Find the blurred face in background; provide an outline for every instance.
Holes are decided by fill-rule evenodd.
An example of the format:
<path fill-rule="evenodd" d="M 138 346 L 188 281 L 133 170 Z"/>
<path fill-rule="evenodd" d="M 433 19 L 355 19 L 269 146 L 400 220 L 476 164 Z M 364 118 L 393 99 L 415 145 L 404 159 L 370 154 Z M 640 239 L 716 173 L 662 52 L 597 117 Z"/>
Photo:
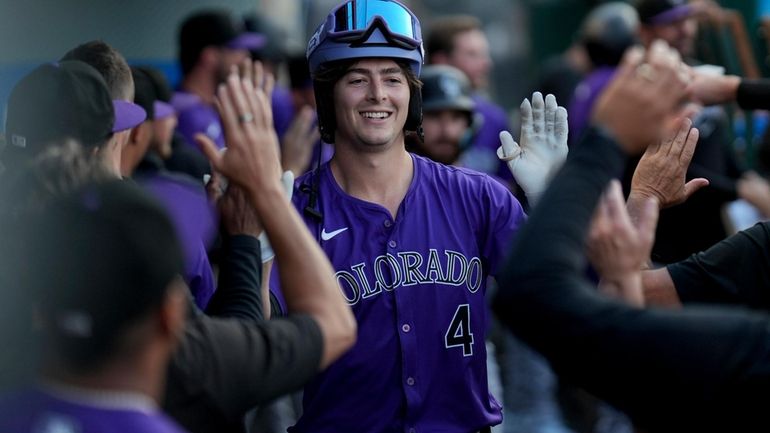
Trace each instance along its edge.
<path fill-rule="evenodd" d="M 426 156 L 435 161 L 449 165 L 454 163 L 459 157 L 461 141 L 467 132 L 469 127 L 469 114 L 459 110 L 446 109 L 440 110 L 425 111 L 423 114 L 423 123 L 424 141 L 422 147 Z"/>
<path fill-rule="evenodd" d="M 489 50 L 489 45 L 486 37 L 482 31 L 478 30 L 472 30 L 455 35 L 454 39 L 454 47 L 451 53 L 448 57 L 448 63 L 464 72 L 470 80 L 473 89 L 484 89 L 488 84 L 490 70 L 492 65 Z"/>
<path fill-rule="evenodd" d="M 697 20 L 693 15 L 667 24 L 651 25 L 642 26 L 642 36 L 645 46 L 649 46 L 654 39 L 662 39 L 677 50 L 684 58 L 690 57 L 694 56 L 695 40 L 697 32 Z"/>

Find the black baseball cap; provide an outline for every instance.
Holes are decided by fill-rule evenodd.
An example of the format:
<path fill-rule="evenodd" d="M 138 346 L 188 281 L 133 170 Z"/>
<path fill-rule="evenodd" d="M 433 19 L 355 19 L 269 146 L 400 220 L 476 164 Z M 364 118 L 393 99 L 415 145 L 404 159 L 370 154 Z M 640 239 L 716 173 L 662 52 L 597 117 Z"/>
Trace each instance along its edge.
<path fill-rule="evenodd" d="M 152 121 L 155 117 L 154 103 L 157 98 L 154 86 L 151 79 L 146 72 L 135 67 L 131 67 L 131 72 L 134 83 L 135 92 L 134 97 L 134 103 L 143 108 L 147 114 L 147 118 Z"/>
<path fill-rule="evenodd" d="M 448 65 L 430 65 L 423 68 L 420 79 L 423 83 L 422 90 L 422 105 L 423 111 L 452 110 L 463 111 L 469 113 L 474 111 L 475 104 L 471 96 L 471 88 L 469 80 L 463 72 L 458 69 Z"/>
<path fill-rule="evenodd" d="M 692 16 L 697 10 L 686 0 L 637 0 L 635 6 L 641 22 L 648 25 L 664 25 Z"/>
<path fill-rule="evenodd" d="M 45 328 L 57 351 L 70 360 L 89 362 L 107 354 L 115 337 L 124 329 L 160 305 L 171 283 L 183 270 L 183 255 L 173 225 L 160 204 L 130 181 L 109 180 L 85 185 L 71 193 L 51 199 L 43 211 L 37 212 L 19 223 L 26 225 L 25 242 L 22 252 L 32 271 L 22 277 L 22 289 L 32 293 L 45 321 Z"/>
<path fill-rule="evenodd" d="M 245 31 L 243 22 L 224 10 L 203 10 L 188 16 L 181 25 L 179 33 L 179 50 L 181 63 L 184 70 L 189 70 L 197 61 L 199 55 L 206 47 L 211 46 L 225 47 L 235 49 L 256 50 L 265 46 L 267 41 L 264 35 Z"/>
<path fill-rule="evenodd" d="M 96 69 L 81 61 L 70 60 L 41 65 L 20 80 L 12 90 L 8 101 L 5 131 L 6 145 L 4 156 L 26 154 L 28 158 L 37 154 L 49 144 L 72 138 L 87 147 L 101 146 L 115 132 L 131 128 L 142 122 L 147 114 L 139 107 L 127 101 L 113 101 L 103 78 Z"/>
<path fill-rule="evenodd" d="M 151 85 L 152 97 L 154 98 L 153 107 L 153 113 L 152 117 L 155 119 L 161 119 L 177 114 L 170 102 L 173 93 L 166 77 L 160 70 L 149 66 L 134 66 L 132 69 L 132 75 L 134 70 L 138 71 L 148 78 Z"/>

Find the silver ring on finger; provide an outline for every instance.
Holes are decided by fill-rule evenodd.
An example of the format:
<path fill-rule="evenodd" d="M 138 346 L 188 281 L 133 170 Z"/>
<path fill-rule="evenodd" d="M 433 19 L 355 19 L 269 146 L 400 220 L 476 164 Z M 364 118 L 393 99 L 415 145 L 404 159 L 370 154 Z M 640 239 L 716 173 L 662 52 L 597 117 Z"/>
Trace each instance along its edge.
<path fill-rule="evenodd" d="M 248 112 L 241 114 L 238 117 L 239 122 L 242 123 L 248 123 L 253 121 L 254 117 L 252 113 Z"/>
<path fill-rule="evenodd" d="M 649 82 L 655 82 L 656 78 L 656 73 L 653 67 L 648 63 L 643 63 L 637 67 L 635 72 L 637 76 L 638 76 Z"/>

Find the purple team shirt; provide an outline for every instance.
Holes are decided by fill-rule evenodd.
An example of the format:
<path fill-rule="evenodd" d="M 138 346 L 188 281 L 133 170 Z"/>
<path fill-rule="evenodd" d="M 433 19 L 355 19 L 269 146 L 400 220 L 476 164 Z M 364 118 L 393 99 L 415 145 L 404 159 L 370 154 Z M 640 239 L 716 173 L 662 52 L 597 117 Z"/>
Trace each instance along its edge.
<path fill-rule="evenodd" d="M 602 91 L 611 80 L 615 74 L 616 68 L 604 66 L 597 69 L 590 74 L 577 86 L 568 110 L 569 114 L 569 144 L 572 145 L 578 142 L 589 123 L 594 104 Z"/>
<path fill-rule="evenodd" d="M 171 103 L 178 114 L 178 120 L 177 129 L 185 139 L 188 144 L 197 148 L 199 147 L 193 137 L 198 133 L 205 133 L 220 149 L 226 147 L 223 128 L 218 114 L 214 106 L 207 104 L 197 95 L 182 91 L 174 92 Z M 284 88 L 276 87 L 273 92 L 271 102 L 273 113 L 274 127 L 278 137 L 282 137 L 289 127 L 294 116 L 294 110 L 292 104 L 290 92 Z"/>
<path fill-rule="evenodd" d="M 182 178 L 169 173 L 159 172 L 136 177 L 136 182 L 158 199 L 168 213 L 174 225 L 183 250 L 185 261 L 184 279 L 193 295 L 195 303 L 201 310 L 205 310 L 216 289 L 215 281 L 207 253 L 216 235 L 218 220 L 216 209 L 208 200 L 205 190 L 201 185 L 194 183 L 192 179 Z"/>
<path fill-rule="evenodd" d="M 509 183 L 514 180 L 506 164 L 497 158 L 496 149 L 500 146 L 499 133 L 504 130 L 511 130 L 506 112 L 499 106 L 477 94 L 473 97 L 474 105 L 474 114 L 480 123 L 470 148 L 465 151 L 461 157 L 463 166 L 498 177 Z"/>
<path fill-rule="evenodd" d="M 93 405 L 63 399 L 37 389 L 10 394 L 0 398 L 0 432 L 7 433 L 184 433 L 184 430 L 157 409 L 153 408 L 119 408 L 106 405 Z"/>
<path fill-rule="evenodd" d="M 319 177 L 319 205 L 324 217 L 323 225 L 303 213 L 303 218 L 334 266 L 338 283 L 358 322 L 358 341 L 351 350 L 305 387 L 303 416 L 290 432 L 469 432 L 502 422 L 501 407 L 490 394 L 487 384 L 485 337 L 488 321 L 485 297 L 487 275 L 494 275 L 503 258 L 513 234 L 526 218 L 521 206 L 506 188 L 486 175 L 461 168 L 445 166 L 413 154 L 414 177 L 394 220 L 384 207 L 352 197 L 344 192 L 335 181 L 328 164 L 322 165 Z M 293 201 L 300 213 L 307 204 L 308 195 L 296 188 Z M 298 179 L 297 186 L 313 181 L 312 172 Z"/>

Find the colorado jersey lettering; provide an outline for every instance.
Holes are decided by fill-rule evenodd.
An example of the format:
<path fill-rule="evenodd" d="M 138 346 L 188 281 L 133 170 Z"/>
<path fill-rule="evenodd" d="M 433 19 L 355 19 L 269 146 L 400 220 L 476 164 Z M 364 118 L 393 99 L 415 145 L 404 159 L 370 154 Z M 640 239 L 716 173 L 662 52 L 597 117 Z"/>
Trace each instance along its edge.
<path fill-rule="evenodd" d="M 484 174 L 442 165 L 413 154 L 414 176 L 394 219 L 383 206 L 351 197 L 338 186 L 327 164 L 321 166 L 318 178 L 319 206 L 324 222 L 302 216 L 333 264 L 340 287 L 358 320 L 358 341 L 350 351 L 305 387 L 304 414 L 291 432 L 383 432 L 396 431 L 467 432 L 498 423 L 502 418 L 500 405 L 490 396 L 487 384 L 484 335 L 488 324 L 485 297 L 487 276 L 495 274 L 514 232 L 525 219 L 521 206 L 504 186 Z M 293 201 L 300 214 L 308 203 L 308 194 L 296 189 Z M 348 227 L 343 234 L 328 240 L 321 239 L 321 232 Z M 313 173 L 298 179 L 296 187 L 313 182 Z"/>

